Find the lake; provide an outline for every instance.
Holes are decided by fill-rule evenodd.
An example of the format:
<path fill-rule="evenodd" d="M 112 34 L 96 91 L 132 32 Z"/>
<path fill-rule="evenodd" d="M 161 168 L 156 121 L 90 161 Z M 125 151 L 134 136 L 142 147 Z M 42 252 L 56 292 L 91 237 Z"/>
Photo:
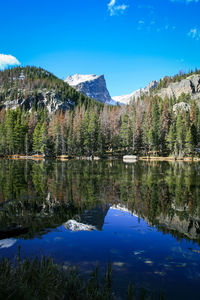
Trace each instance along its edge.
<path fill-rule="evenodd" d="M 113 271 L 113 282 L 116 295 L 123 298 L 129 282 L 133 282 L 134 288 L 138 289 L 142 287 L 148 290 L 163 293 L 166 299 L 198 299 L 200 276 L 200 163 L 168 162 L 138 162 L 131 164 L 126 164 L 120 161 L 77 161 L 73 160 L 64 162 L 53 160 L 40 161 L 8 160 L 1 159 L 0 164 L 0 256 L 12 258 L 17 254 L 20 244 L 22 257 L 31 257 L 36 254 L 51 255 L 57 263 L 67 265 L 78 265 L 81 272 L 86 275 L 98 265 L 103 271 L 108 263 L 112 263 Z"/>

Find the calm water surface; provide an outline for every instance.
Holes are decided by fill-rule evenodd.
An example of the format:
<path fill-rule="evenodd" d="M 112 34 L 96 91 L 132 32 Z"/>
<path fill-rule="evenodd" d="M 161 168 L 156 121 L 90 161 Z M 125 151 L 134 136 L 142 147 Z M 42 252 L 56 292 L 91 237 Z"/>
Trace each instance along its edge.
<path fill-rule="evenodd" d="M 66 265 L 78 265 L 82 273 L 88 273 L 98 264 L 103 270 L 109 261 L 113 266 L 114 287 L 117 295 L 123 297 L 129 281 L 133 282 L 135 288 L 145 287 L 146 289 L 163 292 L 166 299 L 199 299 L 200 265 L 200 163 L 149 162 L 139 162 L 132 164 L 125 164 L 119 161 L 102 161 L 98 162 L 76 161 L 61 162 L 51 161 L 38 162 L 30 161 L 16 161 L 0 160 L 0 256 L 13 258 L 17 253 L 20 244 L 22 256 L 32 256 L 36 253 L 52 255 L 56 262 Z"/>

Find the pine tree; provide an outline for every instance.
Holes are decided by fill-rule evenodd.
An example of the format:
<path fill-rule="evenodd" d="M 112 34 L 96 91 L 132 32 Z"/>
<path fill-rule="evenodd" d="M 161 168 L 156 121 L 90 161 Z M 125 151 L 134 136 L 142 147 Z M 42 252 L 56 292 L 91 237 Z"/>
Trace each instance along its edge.
<path fill-rule="evenodd" d="M 58 121 L 56 123 L 55 129 L 54 144 L 54 151 L 56 156 L 59 156 L 57 155 L 61 154 L 62 145 L 61 144 L 61 138 L 60 129 L 60 125 Z"/>
<path fill-rule="evenodd" d="M 14 112 L 8 109 L 6 115 L 5 120 L 5 124 L 6 142 L 6 154 L 14 154 Z"/>
<path fill-rule="evenodd" d="M 143 148 L 143 140 L 142 138 L 143 134 L 142 127 L 144 114 L 142 104 L 141 106 L 141 102 L 138 101 L 136 107 L 135 127 L 135 152 L 140 154 Z"/>
<path fill-rule="evenodd" d="M 73 155 L 74 151 L 73 152 L 74 147 L 73 140 L 73 116 L 71 116 L 71 121 L 69 130 L 69 134 L 67 140 L 67 151 L 68 155 Z"/>
<path fill-rule="evenodd" d="M 147 133 L 147 142 L 149 151 L 152 151 L 154 143 L 154 138 L 153 131 L 154 130 L 150 129 L 149 130 Z"/>
<path fill-rule="evenodd" d="M 25 134 L 24 146 L 24 150 L 26 157 L 28 155 L 29 151 L 29 137 L 28 133 Z"/>
<path fill-rule="evenodd" d="M 169 131 L 170 121 L 171 121 L 170 118 L 168 102 L 168 98 L 165 98 L 163 105 L 163 108 L 161 118 L 161 126 L 160 141 L 161 149 L 162 153 L 165 153 L 167 149 L 166 140 L 167 135 Z"/>
<path fill-rule="evenodd" d="M 153 144 L 153 148 L 154 150 L 158 150 L 160 147 L 160 116 L 159 107 L 157 99 L 155 99 L 152 104 L 152 128 Z"/>
<path fill-rule="evenodd" d="M 7 151 L 6 135 L 4 120 L 0 125 L 0 152 L 2 155 L 6 155 Z"/>
<path fill-rule="evenodd" d="M 176 127 L 176 146 L 180 156 L 184 155 L 183 154 L 184 142 L 185 138 L 184 133 L 185 135 L 185 130 L 183 125 L 183 121 L 182 118 L 183 120 L 181 113 L 179 113 L 177 118 Z"/>
<path fill-rule="evenodd" d="M 172 153 L 174 149 L 175 141 L 176 139 L 174 129 L 172 124 L 171 123 L 169 130 L 169 132 L 166 138 L 166 139 L 170 153 L 172 154 Z"/>
<path fill-rule="evenodd" d="M 20 109 L 17 109 L 15 112 L 15 117 L 14 134 L 14 149 L 15 153 L 21 154 L 24 153 L 24 145 L 25 137 L 27 130 L 28 130 L 27 125 L 25 121 L 25 116 L 23 112 L 23 116 L 22 118 L 22 113 Z"/>
<path fill-rule="evenodd" d="M 185 142 L 186 154 L 189 154 L 187 155 L 192 154 L 193 156 L 194 148 L 194 141 L 191 129 L 190 127 L 189 130 L 187 132 L 186 139 L 185 137 Z"/>
<path fill-rule="evenodd" d="M 44 122 L 41 127 L 40 132 L 39 139 L 40 147 L 40 151 L 43 155 L 44 156 L 49 156 L 50 154 L 50 147 L 47 131 L 46 123 Z"/>
<path fill-rule="evenodd" d="M 142 142 L 144 149 L 145 154 L 146 156 L 148 152 L 152 150 L 152 139 L 150 139 L 150 136 L 153 137 L 152 136 L 152 130 L 150 125 L 149 127 L 149 117 L 148 112 L 146 112 L 144 117 L 142 127 Z M 150 135 L 149 134 L 150 130 L 151 131 L 151 135 Z"/>
<path fill-rule="evenodd" d="M 120 132 L 121 146 L 123 150 L 124 153 L 126 153 L 130 147 L 129 142 L 129 134 L 130 136 L 129 130 L 130 126 L 129 128 L 129 119 L 127 114 L 124 114 L 122 118 L 122 122 Z"/>
<path fill-rule="evenodd" d="M 41 148 L 41 144 L 40 137 L 41 139 L 40 131 L 41 127 L 40 123 L 37 123 L 37 124 L 34 131 L 33 136 L 33 151 L 38 154 L 39 153 L 40 153 Z"/>
<path fill-rule="evenodd" d="M 102 157 L 103 156 L 105 151 L 105 146 L 103 145 L 105 145 L 102 132 L 101 129 L 100 124 L 98 124 L 97 135 L 97 152 L 99 157 Z"/>
<path fill-rule="evenodd" d="M 87 149 L 86 151 L 89 156 L 91 155 L 93 157 L 97 149 L 97 120 L 95 111 L 91 111 L 90 116 L 90 118 L 88 126 L 88 134 Z"/>

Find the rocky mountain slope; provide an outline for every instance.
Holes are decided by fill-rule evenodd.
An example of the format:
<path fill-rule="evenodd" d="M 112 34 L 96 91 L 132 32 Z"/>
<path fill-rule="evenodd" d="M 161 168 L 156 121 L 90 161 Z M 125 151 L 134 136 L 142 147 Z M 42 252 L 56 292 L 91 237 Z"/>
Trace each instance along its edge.
<path fill-rule="evenodd" d="M 109 93 L 107 89 L 105 79 L 103 75 L 99 76 L 93 75 L 84 75 L 76 74 L 72 76 L 68 76 L 65 81 L 66 82 L 77 90 L 80 91 L 86 95 L 101 102 L 106 103 L 113 105 L 118 104 L 129 104 L 131 100 L 135 100 L 143 96 L 152 94 L 153 95 L 157 95 L 162 98 L 169 97 L 175 97 L 178 99 L 183 93 L 191 95 L 191 98 L 196 100 L 200 98 L 200 74 L 195 74 L 195 73 L 187 77 L 185 74 L 183 77 L 174 76 L 173 78 L 167 77 L 165 77 L 164 80 L 168 79 L 169 82 L 166 87 L 160 87 L 163 86 L 158 84 L 163 81 L 163 78 L 159 82 L 155 80 L 152 81 L 144 88 L 139 89 L 130 94 L 119 96 L 115 96 L 111 98 Z M 170 80 L 174 80 L 171 83 Z"/>
<path fill-rule="evenodd" d="M 186 94 L 185 95 L 189 94 L 193 100 L 199 100 L 200 98 L 200 74 L 196 73 L 198 74 L 194 74 L 187 76 L 189 77 L 178 78 L 174 77 L 175 82 L 171 82 L 165 87 L 161 87 L 159 86 L 159 82 L 154 80 L 148 85 L 144 88 L 137 90 L 132 93 L 127 95 L 117 96 L 113 97 L 113 101 L 114 100 L 123 104 L 129 104 L 131 100 L 135 100 L 140 97 L 144 95 L 149 95 L 150 93 L 153 95 L 157 95 L 163 99 L 166 97 L 174 97 L 178 99 L 182 94 Z M 159 81 L 161 82 L 164 80 L 162 79 Z"/>
<path fill-rule="evenodd" d="M 73 101 L 70 100 L 70 98 L 66 99 L 63 101 L 60 96 L 61 95 L 57 94 L 53 89 L 53 91 L 49 91 L 45 89 L 39 90 L 38 89 L 37 95 L 34 95 L 31 91 L 27 93 L 25 89 L 20 89 L 19 91 L 18 89 L 17 99 L 11 100 L 10 99 L 4 102 L 2 106 L 8 109 L 8 107 L 11 109 L 15 109 L 18 107 L 22 107 L 26 108 L 24 109 L 29 111 L 34 108 L 37 110 L 38 107 L 46 108 L 49 114 L 62 109 L 64 111 L 74 105 Z M 19 95 L 26 92 L 26 96 L 24 97 Z"/>
<path fill-rule="evenodd" d="M 157 81 L 153 80 L 155 81 L 150 82 L 145 88 L 139 89 L 130 94 L 127 95 L 117 96 L 111 98 L 117 102 L 124 104 L 129 104 L 130 102 L 131 101 L 135 99 L 135 100 L 141 97 L 141 96 L 150 94 L 150 91 L 156 88 L 157 86 Z"/>
<path fill-rule="evenodd" d="M 104 76 L 105 75 L 99 75 L 99 76 L 92 74 L 88 75 L 74 74 L 76 75 L 68 76 L 64 81 L 67 83 L 78 91 L 81 92 L 87 96 L 96 100 L 103 103 L 112 104 L 110 105 L 116 104 L 112 99 L 107 88 L 106 83 Z"/>
<path fill-rule="evenodd" d="M 175 97 L 177 98 L 181 96 L 181 94 L 190 94 L 192 99 L 196 100 L 199 99 L 200 99 L 200 75 L 196 74 L 189 76 L 185 79 L 183 79 L 180 81 L 172 83 L 169 84 L 168 87 L 160 89 L 156 94 L 162 98 L 165 98 L 165 96 L 170 97 Z"/>
<path fill-rule="evenodd" d="M 123 104 L 129 104 L 131 100 L 133 100 L 145 95 L 157 95 L 162 98 L 169 97 L 176 97 L 177 99 L 183 94 L 189 94 L 193 100 L 200 100 L 200 71 L 189 73 L 191 74 L 177 75 L 173 77 L 165 77 L 159 81 L 153 81 L 144 88 L 135 91 L 128 95 L 117 96 L 112 98 L 111 97 L 107 88 L 104 75 L 97 76 L 92 74 L 90 75 L 84 75 L 76 74 L 72 76 L 68 76 L 64 81 L 59 79 L 49 72 L 40 68 L 32 67 L 16 68 L 8 69 L 0 72 L 0 108 L 8 108 L 15 109 L 18 107 L 23 107 L 27 110 L 36 109 L 45 107 L 50 114 L 58 110 L 65 110 L 73 107 L 79 103 L 90 103 L 94 99 L 101 103 L 105 103 L 110 105 Z M 185 105 L 185 101 L 180 108 L 182 109 Z M 174 109 L 178 110 L 180 105 Z M 189 107 L 186 108 L 188 111 Z"/>
<path fill-rule="evenodd" d="M 85 103 L 93 101 L 86 96 L 77 91 L 62 80 L 58 78 L 49 72 L 40 68 L 32 67 L 18 67 L 16 68 L 8 69 L 0 72 L 0 108 L 6 108 L 15 109 L 18 107 L 22 107 L 30 111 L 31 109 L 46 108 L 50 114 L 58 110 L 65 110 L 73 107 L 79 103 Z"/>

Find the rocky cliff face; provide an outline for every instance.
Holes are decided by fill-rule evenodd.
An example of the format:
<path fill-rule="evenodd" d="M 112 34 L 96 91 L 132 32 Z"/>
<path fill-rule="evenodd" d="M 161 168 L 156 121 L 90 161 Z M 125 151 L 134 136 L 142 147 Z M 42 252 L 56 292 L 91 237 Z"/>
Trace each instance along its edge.
<path fill-rule="evenodd" d="M 75 74 L 76 75 L 69 76 L 63 81 L 67 82 L 67 83 L 78 91 L 81 92 L 87 96 L 103 103 L 114 104 L 115 104 L 110 95 L 107 89 L 105 80 L 104 75 L 97 76 L 92 74 L 91 75 L 87 75 Z"/>
<path fill-rule="evenodd" d="M 127 95 L 117 96 L 111 98 L 117 102 L 124 104 L 129 104 L 131 101 L 136 100 L 141 97 L 141 96 L 150 94 L 150 91 L 156 88 L 158 83 L 154 80 L 155 81 L 150 82 L 150 84 L 149 84 L 144 88 L 137 90 L 132 93 Z"/>
<path fill-rule="evenodd" d="M 172 83 L 171 82 L 167 88 L 161 88 L 160 90 L 156 90 L 158 83 L 157 81 L 153 81 L 148 85 L 144 88 L 137 90 L 132 93 L 127 95 L 117 96 L 113 97 L 113 100 L 120 103 L 125 104 L 129 104 L 131 100 L 132 101 L 137 99 L 144 95 L 149 95 L 152 90 L 153 95 L 157 95 L 163 99 L 167 96 L 168 97 L 175 97 L 178 99 L 183 93 L 187 95 L 187 94 L 191 95 L 191 98 L 195 100 L 200 100 L 200 75 L 196 74 L 195 74 L 188 77 L 187 78 L 177 82 Z"/>
<path fill-rule="evenodd" d="M 38 90 L 37 95 L 36 95 L 31 91 L 27 92 L 25 89 L 24 91 L 20 90 L 18 91 L 18 95 L 19 95 L 16 99 L 12 100 L 8 100 L 4 102 L 1 106 L 2 109 L 4 107 L 6 110 L 9 106 L 10 109 L 15 109 L 18 107 L 23 107 L 27 110 L 31 111 L 32 107 L 37 108 L 42 107 L 47 109 L 47 110 L 50 114 L 58 110 L 63 110 L 64 112 L 67 108 L 68 109 L 74 105 L 74 103 L 69 99 L 62 100 L 59 94 L 54 91 L 48 91 L 44 89 L 45 90 Z"/>
<path fill-rule="evenodd" d="M 169 84 L 170 85 L 166 88 L 162 88 L 160 91 L 156 92 L 157 95 L 164 99 L 165 96 L 170 97 L 175 97 L 177 98 L 181 96 L 181 94 L 190 94 L 192 99 L 196 100 L 200 99 L 200 75 L 192 75 L 182 80 L 181 81 Z"/>

